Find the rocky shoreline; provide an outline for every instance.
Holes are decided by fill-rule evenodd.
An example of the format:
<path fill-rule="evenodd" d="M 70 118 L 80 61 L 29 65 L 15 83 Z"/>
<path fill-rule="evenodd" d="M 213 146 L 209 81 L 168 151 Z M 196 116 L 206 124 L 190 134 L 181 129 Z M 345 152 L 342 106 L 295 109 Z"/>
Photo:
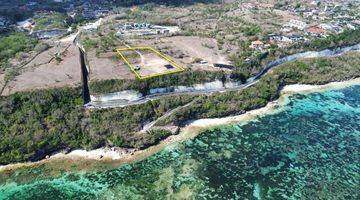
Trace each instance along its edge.
<path fill-rule="evenodd" d="M 141 160 L 158 152 L 172 144 L 196 137 L 199 134 L 203 131 L 210 128 L 242 122 L 246 122 L 269 113 L 273 113 L 277 107 L 286 103 L 287 96 L 297 93 L 306 93 L 345 88 L 354 85 L 360 85 L 360 78 L 359 78 L 349 80 L 340 82 L 333 82 L 323 85 L 307 85 L 297 84 L 285 86 L 281 91 L 280 99 L 268 103 L 266 106 L 258 109 L 252 110 L 241 115 L 220 118 L 204 119 L 200 119 L 189 122 L 186 126 L 183 127 L 178 135 L 172 135 L 162 141 L 158 144 L 142 150 L 121 148 L 115 147 L 110 148 L 106 147 L 88 151 L 79 149 L 68 152 L 63 152 L 57 153 L 42 160 L 34 162 L 17 163 L 0 166 L 0 172 L 5 171 L 10 171 L 22 167 L 31 167 L 44 164 L 55 161 L 64 160 L 69 160 L 69 162 L 77 162 L 84 160 L 98 162 L 111 162 L 119 165 L 123 163 L 128 163 Z"/>

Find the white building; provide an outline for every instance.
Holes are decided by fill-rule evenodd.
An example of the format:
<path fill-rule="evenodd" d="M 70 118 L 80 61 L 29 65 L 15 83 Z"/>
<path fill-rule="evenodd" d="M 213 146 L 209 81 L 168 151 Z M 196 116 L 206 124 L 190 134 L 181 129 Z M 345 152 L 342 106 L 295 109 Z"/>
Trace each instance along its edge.
<path fill-rule="evenodd" d="M 163 26 L 153 25 L 145 23 L 127 23 L 119 26 L 119 31 L 115 34 L 118 36 L 129 36 L 133 35 L 140 36 L 151 35 L 174 34 L 180 31 L 179 27 L 175 26 Z"/>
<path fill-rule="evenodd" d="M 300 30 L 304 30 L 307 25 L 306 23 L 298 20 L 291 19 L 285 26 L 287 27 L 296 28 Z"/>
<path fill-rule="evenodd" d="M 7 20 L 3 17 L 0 16 L 0 31 L 5 30 L 7 27 Z"/>
<path fill-rule="evenodd" d="M 53 29 L 51 30 L 47 30 L 35 31 L 31 33 L 31 34 L 40 39 L 48 39 L 56 37 L 59 37 L 65 34 L 66 32 L 67 34 L 67 29 Z"/>
<path fill-rule="evenodd" d="M 26 19 L 26 20 L 18 22 L 17 21 L 17 26 L 20 30 L 21 29 L 28 31 L 31 31 L 34 26 L 34 23 L 32 19 Z"/>

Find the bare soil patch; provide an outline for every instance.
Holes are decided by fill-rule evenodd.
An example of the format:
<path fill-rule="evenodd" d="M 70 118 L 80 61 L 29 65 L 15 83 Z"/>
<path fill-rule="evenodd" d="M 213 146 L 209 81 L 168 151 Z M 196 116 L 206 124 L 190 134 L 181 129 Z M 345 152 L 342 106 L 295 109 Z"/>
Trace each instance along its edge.
<path fill-rule="evenodd" d="M 162 38 L 161 41 L 164 45 L 169 46 L 168 50 L 164 50 L 171 52 L 176 52 L 176 50 L 181 51 L 184 55 L 180 57 L 176 55 L 173 55 L 176 59 L 195 70 L 205 70 L 214 71 L 219 69 L 213 67 L 213 64 L 217 63 L 224 64 L 230 64 L 229 59 L 228 61 L 227 56 L 222 53 L 218 48 L 217 43 L 215 39 L 202 37 L 192 36 L 174 36 L 176 37 Z M 203 61 L 203 65 L 198 61 Z"/>
<path fill-rule="evenodd" d="M 66 51 L 62 52 L 61 57 L 62 61 L 56 61 L 56 59 L 50 59 L 54 54 L 55 49 L 52 48 L 38 55 L 35 59 L 25 66 L 20 70 L 20 75 L 16 76 L 14 80 L 10 81 L 5 87 L 1 95 L 8 95 L 12 94 L 16 92 L 47 88 L 52 87 L 75 86 L 81 84 L 81 71 L 79 61 L 79 53 L 77 47 L 67 44 L 63 44 L 68 46 Z"/>
<path fill-rule="evenodd" d="M 100 53 L 97 57 L 95 51 L 92 51 L 87 54 L 87 58 L 90 69 L 90 81 L 93 80 L 119 79 L 134 79 L 133 75 L 126 64 L 121 61 L 117 52 Z"/>
<path fill-rule="evenodd" d="M 126 50 L 121 52 L 125 57 L 134 69 L 137 74 L 141 77 L 146 77 L 156 75 L 165 74 L 177 71 L 179 71 L 179 69 L 178 65 L 174 65 L 174 63 L 162 57 L 162 56 L 155 52 L 149 49 L 138 49 L 134 50 L 130 50 L 126 51 Z M 121 62 L 125 63 L 124 61 Z"/>

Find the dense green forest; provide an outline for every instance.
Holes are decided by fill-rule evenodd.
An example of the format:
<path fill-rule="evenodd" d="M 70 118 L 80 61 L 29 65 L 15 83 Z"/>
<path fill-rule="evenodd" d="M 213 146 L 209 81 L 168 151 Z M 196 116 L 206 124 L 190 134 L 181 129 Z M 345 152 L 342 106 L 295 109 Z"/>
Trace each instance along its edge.
<path fill-rule="evenodd" d="M 0 97 L 0 164 L 41 159 L 52 152 L 68 148 L 78 148 L 91 149 L 103 146 L 114 146 L 144 148 L 157 142 L 172 133 L 165 130 L 156 130 L 141 134 L 137 133 L 144 124 L 161 116 L 167 111 L 192 101 L 191 105 L 179 110 L 168 118 L 162 121 L 158 125 L 172 124 L 181 125 L 191 119 L 207 117 L 219 117 L 244 113 L 249 110 L 264 106 L 268 102 L 278 97 L 278 91 L 286 84 L 300 83 L 323 84 L 328 82 L 345 80 L 360 76 L 360 58 L 358 52 L 328 59 L 320 58 L 293 62 L 280 66 L 265 76 L 255 85 L 240 91 L 223 93 L 216 93 L 209 96 L 191 96 L 185 95 L 160 99 L 143 104 L 120 108 L 96 110 L 83 110 L 81 92 L 78 88 L 68 88 L 41 90 L 30 92 L 17 93 L 7 97 Z"/>
<path fill-rule="evenodd" d="M 189 96 L 182 96 L 163 99 L 139 105 L 123 108 L 96 110 L 84 110 L 80 88 L 62 88 L 60 89 L 38 90 L 31 92 L 17 93 L 7 97 L 0 97 L 0 164 L 30 160 L 36 160 L 44 157 L 50 153 L 59 150 L 69 148 L 78 148 L 91 149 L 106 145 L 113 145 L 125 147 L 144 148 L 157 142 L 162 138 L 172 134 L 168 131 L 162 130 L 157 130 L 151 131 L 146 134 L 135 134 L 141 129 L 143 124 L 159 117 L 167 111 L 190 101 L 193 98 Z"/>

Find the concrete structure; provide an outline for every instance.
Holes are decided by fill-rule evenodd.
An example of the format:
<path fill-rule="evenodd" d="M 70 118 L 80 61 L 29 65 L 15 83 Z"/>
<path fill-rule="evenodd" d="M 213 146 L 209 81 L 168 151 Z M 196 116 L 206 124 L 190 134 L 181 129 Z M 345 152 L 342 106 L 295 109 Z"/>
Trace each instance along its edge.
<path fill-rule="evenodd" d="M 162 26 L 154 25 L 146 23 L 127 23 L 119 26 L 119 31 L 115 34 L 118 36 L 129 36 L 134 35 L 138 36 L 153 35 L 167 34 L 171 34 L 175 33 L 179 31 L 179 28 L 176 26 Z"/>
<path fill-rule="evenodd" d="M 21 29 L 28 31 L 31 31 L 33 29 L 34 25 L 34 23 L 32 19 L 26 19 L 26 20 L 18 22 L 17 21 L 17 26 L 20 30 Z"/>
<path fill-rule="evenodd" d="M 252 41 L 250 46 L 249 47 L 253 49 L 263 49 L 264 47 L 264 43 L 258 40 L 256 41 Z"/>
<path fill-rule="evenodd" d="M 30 34 L 33 35 L 38 38 L 41 39 L 48 39 L 61 36 L 65 34 L 66 32 L 67 34 L 67 29 L 53 29 L 49 30 L 45 30 L 35 31 Z"/>
<path fill-rule="evenodd" d="M 310 27 L 309 27 L 305 30 L 307 34 L 315 37 L 323 36 L 326 32 L 323 28 L 316 26 L 312 26 Z"/>
<path fill-rule="evenodd" d="M 304 30 L 307 25 L 306 23 L 298 20 L 291 19 L 285 26 L 285 27 L 296 28 L 300 30 Z"/>
<path fill-rule="evenodd" d="M 5 18 L 1 16 L 0 17 L 0 31 L 5 30 L 7 27 L 7 23 L 8 23 L 6 19 L 7 18 Z"/>

